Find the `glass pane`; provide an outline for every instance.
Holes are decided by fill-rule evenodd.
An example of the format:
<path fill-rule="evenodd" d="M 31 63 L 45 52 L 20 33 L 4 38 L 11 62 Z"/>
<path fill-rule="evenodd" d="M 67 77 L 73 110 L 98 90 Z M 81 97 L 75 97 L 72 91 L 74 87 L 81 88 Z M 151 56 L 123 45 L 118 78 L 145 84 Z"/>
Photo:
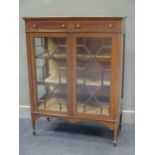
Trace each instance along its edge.
<path fill-rule="evenodd" d="M 35 51 L 36 61 L 37 87 L 38 99 L 38 103 L 37 107 L 40 109 L 46 109 L 54 111 L 66 111 L 68 110 L 67 99 L 67 64 L 66 59 L 67 61 L 66 48 L 66 38 L 50 37 L 36 37 L 38 38 L 34 38 Z"/>
<path fill-rule="evenodd" d="M 77 67 L 76 71 L 77 75 L 77 111 L 83 113 L 98 114 L 107 115 L 109 114 L 110 102 L 110 96 L 111 74 L 111 61 L 112 43 L 112 39 L 110 38 L 77 38 L 76 45 Z"/>

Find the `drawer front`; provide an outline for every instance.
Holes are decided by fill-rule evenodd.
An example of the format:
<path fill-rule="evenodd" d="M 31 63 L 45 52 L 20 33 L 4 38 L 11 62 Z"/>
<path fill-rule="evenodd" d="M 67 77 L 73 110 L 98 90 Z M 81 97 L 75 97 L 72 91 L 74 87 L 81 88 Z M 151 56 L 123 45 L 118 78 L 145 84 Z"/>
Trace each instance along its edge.
<path fill-rule="evenodd" d="M 45 20 L 45 21 L 32 20 L 26 23 L 26 31 L 31 32 L 114 32 L 119 30 L 117 24 L 117 22 L 113 21 L 80 21 L 55 21 Z"/>
<path fill-rule="evenodd" d="M 116 25 L 114 21 L 102 21 L 104 22 L 100 21 L 92 21 L 94 22 L 90 21 L 76 21 L 75 23 L 74 21 L 73 28 L 76 32 L 77 31 L 87 31 L 85 32 L 90 31 L 100 32 L 104 31 L 102 32 L 107 31 L 114 31 L 115 29 L 115 25 Z"/>
<path fill-rule="evenodd" d="M 42 31 L 46 30 L 44 31 L 49 30 L 64 30 L 68 28 L 68 22 L 64 21 L 30 21 L 29 24 L 28 24 L 26 29 L 29 31 Z"/>

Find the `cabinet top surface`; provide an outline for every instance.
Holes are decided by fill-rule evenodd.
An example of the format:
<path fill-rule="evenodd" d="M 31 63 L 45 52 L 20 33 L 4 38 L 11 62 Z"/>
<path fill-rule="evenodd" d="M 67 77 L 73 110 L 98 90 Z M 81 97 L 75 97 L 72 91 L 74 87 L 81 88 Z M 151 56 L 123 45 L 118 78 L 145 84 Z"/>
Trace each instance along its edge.
<path fill-rule="evenodd" d="M 122 20 L 126 18 L 124 15 L 124 17 L 122 16 L 80 16 L 82 17 L 78 16 L 80 17 L 65 16 L 40 16 L 36 17 L 23 17 L 24 20 L 44 20 L 49 19 L 47 20 L 52 19 L 50 20 L 55 19 L 67 19 L 65 20 L 74 19 L 74 20 L 78 19 L 76 20 L 81 19 L 85 19 L 83 20 L 87 19 L 90 20 L 88 19 L 95 20 L 97 19 L 102 20 Z"/>

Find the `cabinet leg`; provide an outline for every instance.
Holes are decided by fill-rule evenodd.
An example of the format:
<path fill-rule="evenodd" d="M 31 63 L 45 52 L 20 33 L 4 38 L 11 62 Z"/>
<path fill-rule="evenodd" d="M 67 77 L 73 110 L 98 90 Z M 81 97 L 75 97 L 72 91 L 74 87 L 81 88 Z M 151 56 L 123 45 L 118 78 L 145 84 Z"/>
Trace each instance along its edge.
<path fill-rule="evenodd" d="M 114 138 L 113 145 L 116 146 L 117 146 L 117 142 L 118 134 L 118 129 L 117 125 L 115 125 L 114 132 Z"/>
<path fill-rule="evenodd" d="M 120 131 L 122 127 L 122 111 L 120 115 L 119 126 Z"/>
<path fill-rule="evenodd" d="M 50 121 L 50 117 L 47 117 L 47 121 Z"/>
<path fill-rule="evenodd" d="M 34 135 L 36 135 L 35 125 L 35 121 L 32 117 L 32 130 L 33 128 L 32 133 Z"/>

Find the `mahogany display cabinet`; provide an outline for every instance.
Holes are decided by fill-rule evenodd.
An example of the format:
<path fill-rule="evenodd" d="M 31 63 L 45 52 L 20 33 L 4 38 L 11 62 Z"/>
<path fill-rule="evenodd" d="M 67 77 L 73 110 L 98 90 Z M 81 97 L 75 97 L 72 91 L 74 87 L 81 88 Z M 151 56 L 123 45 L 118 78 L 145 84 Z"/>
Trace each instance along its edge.
<path fill-rule="evenodd" d="M 30 95 L 31 111 L 33 132 L 34 136 L 36 134 L 35 123 L 36 120 L 42 117 L 55 117 L 62 118 L 72 123 L 80 121 L 89 121 L 103 124 L 114 131 L 114 145 L 117 144 L 118 131 L 121 126 L 122 111 L 121 107 L 123 72 L 123 58 L 125 34 L 124 25 L 124 17 L 24 17 L 27 47 Z"/>

